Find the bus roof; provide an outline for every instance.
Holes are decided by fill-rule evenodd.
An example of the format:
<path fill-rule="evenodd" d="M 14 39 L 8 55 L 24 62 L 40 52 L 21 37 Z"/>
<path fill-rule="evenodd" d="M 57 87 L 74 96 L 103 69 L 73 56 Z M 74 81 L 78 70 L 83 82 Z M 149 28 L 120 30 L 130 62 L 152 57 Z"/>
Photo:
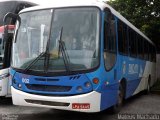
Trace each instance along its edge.
<path fill-rule="evenodd" d="M 104 8 L 109 8 L 112 13 L 118 18 L 131 28 L 136 31 L 136 32 L 142 36 L 147 40 L 154 45 L 154 43 L 146 36 L 138 29 L 131 23 L 126 19 L 118 12 L 109 5 L 101 1 L 97 0 L 84 0 L 86 1 L 80 0 L 82 1 L 78 0 L 68 0 L 70 1 L 64 0 L 65 1 L 61 0 L 57 0 L 55 3 L 53 0 L 53 4 L 47 5 L 36 6 L 24 9 L 19 13 L 21 13 L 31 11 L 44 9 L 51 8 L 57 8 L 72 7 L 90 6 L 92 6 L 100 8 L 102 10 L 106 9 Z"/>
<path fill-rule="evenodd" d="M 7 26 L 3 27 L 5 26 L 0 26 L 0 33 L 4 32 L 4 28 L 8 26 L 8 29 L 10 30 L 14 30 L 15 26 L 13 25 L 7 25 Z"/>

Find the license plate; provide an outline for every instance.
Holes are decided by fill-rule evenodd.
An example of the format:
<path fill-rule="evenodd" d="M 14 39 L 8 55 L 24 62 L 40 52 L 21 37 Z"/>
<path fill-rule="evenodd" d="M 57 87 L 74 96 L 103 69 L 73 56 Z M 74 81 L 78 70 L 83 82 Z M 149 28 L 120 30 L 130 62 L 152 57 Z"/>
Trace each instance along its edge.
<path fill-rule="evenodd" d="M 90 109 L 90 103 L 72 103 L 72 109 Z"/>

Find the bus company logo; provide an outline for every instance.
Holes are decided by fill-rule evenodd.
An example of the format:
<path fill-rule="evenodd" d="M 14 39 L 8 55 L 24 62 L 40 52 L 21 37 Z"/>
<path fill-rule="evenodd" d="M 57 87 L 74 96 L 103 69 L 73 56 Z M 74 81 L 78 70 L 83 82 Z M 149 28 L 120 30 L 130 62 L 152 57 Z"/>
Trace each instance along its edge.
<path fill-rule="evenodd" d="M 72 109 L 90 109 L 90 103 L 72 103 Z"/>
<path fill-rule="evenodd" d="M 138 73 L 138 64 L 129 64 L 129 74 L 134 74 Z"/>

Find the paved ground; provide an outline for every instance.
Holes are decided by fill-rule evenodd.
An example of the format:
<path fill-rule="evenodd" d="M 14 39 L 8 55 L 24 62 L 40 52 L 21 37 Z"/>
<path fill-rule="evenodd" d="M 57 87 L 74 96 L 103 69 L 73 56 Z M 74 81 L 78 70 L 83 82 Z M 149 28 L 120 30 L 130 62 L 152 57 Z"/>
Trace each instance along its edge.
<path fill-rule="evenodd" d="M 129 119 L 135 119 L 137 118 L 137 114 L 140 115 L 139 117 L 144 120 L 153 117 L 160 120 L 160 95 L 153 94 L 147 95 L 140 94 L 138 95 L 133 97 L 127 100 L 120 113 L 118 114 L 111 114 L 110 111 L 107 110 L 103 112 L 99 113 L 94 113 L 90 114 L 82 113 L 67 111 L 63 111 L 51 109 L 42 108 L 24 107 L 18 106 L 14 106 L 13 107 L 11 98 L 0 100 L 0 120 L 113 120 L 122 119 L 120 120 Z M 158 114 L 154 116 L 152 114 Z"/>

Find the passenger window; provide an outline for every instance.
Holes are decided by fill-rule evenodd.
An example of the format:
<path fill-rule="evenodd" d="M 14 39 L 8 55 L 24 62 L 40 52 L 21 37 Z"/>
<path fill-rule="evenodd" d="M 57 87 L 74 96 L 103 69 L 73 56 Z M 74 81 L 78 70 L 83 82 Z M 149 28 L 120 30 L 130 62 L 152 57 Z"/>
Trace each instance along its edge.
<path fill-rule="evenodd" d="M 118 44 L 119 48 L 118 46 L 119 52 L 120 54 L 124 55 L 128 55 L 128 48 L 127 33 L 127 25 L 125 25 L 122 21 L 118 20 Z"/>
<path fill-rule="evenodd" d="M 137 36 L 135 32 L 130 28 L 129 29 L 129 48 L 130 56 L 133 57 L 137 57 L 137 39 L 136 41 L 137 37 Z"/>
<path fill-rule="evenodd" d="M 145 51 L 144 58 L 146 60 L 148 60 L 148 43 L 145 39 L 144 46 L 144 53 Z"/>
<path fill-rule="evenodd" d="M 138 49 L 138 58 L 143 59 L 143 43 L 142 45 L 143 41 L 140 35 L 137 36 Z"/>
<path fill-rule="evenodd" d="M 104 56 L 105 66 L 107 71 L 111 70 L 115 64 L 116 60 L 117 49 L 116 48 L 116 31 L 115 26 L 116 24 L 114 16 L 112 15 L 110 11 L 107 10 L 105 13 L 104 28 Z"/>
<path fill-rule="evenodd" d="M 156 62 L 156 49 L 154 47 L 154 62 Z"/>
<path fill-rule="evenodd" d="M 149 46 L 149 61 L 153 61 L 151 60 L 152 58 L 151 54 L 153 53 L 151 53 L 152 49 L 151 47 L 152 47 L 150 43 Z"/>

